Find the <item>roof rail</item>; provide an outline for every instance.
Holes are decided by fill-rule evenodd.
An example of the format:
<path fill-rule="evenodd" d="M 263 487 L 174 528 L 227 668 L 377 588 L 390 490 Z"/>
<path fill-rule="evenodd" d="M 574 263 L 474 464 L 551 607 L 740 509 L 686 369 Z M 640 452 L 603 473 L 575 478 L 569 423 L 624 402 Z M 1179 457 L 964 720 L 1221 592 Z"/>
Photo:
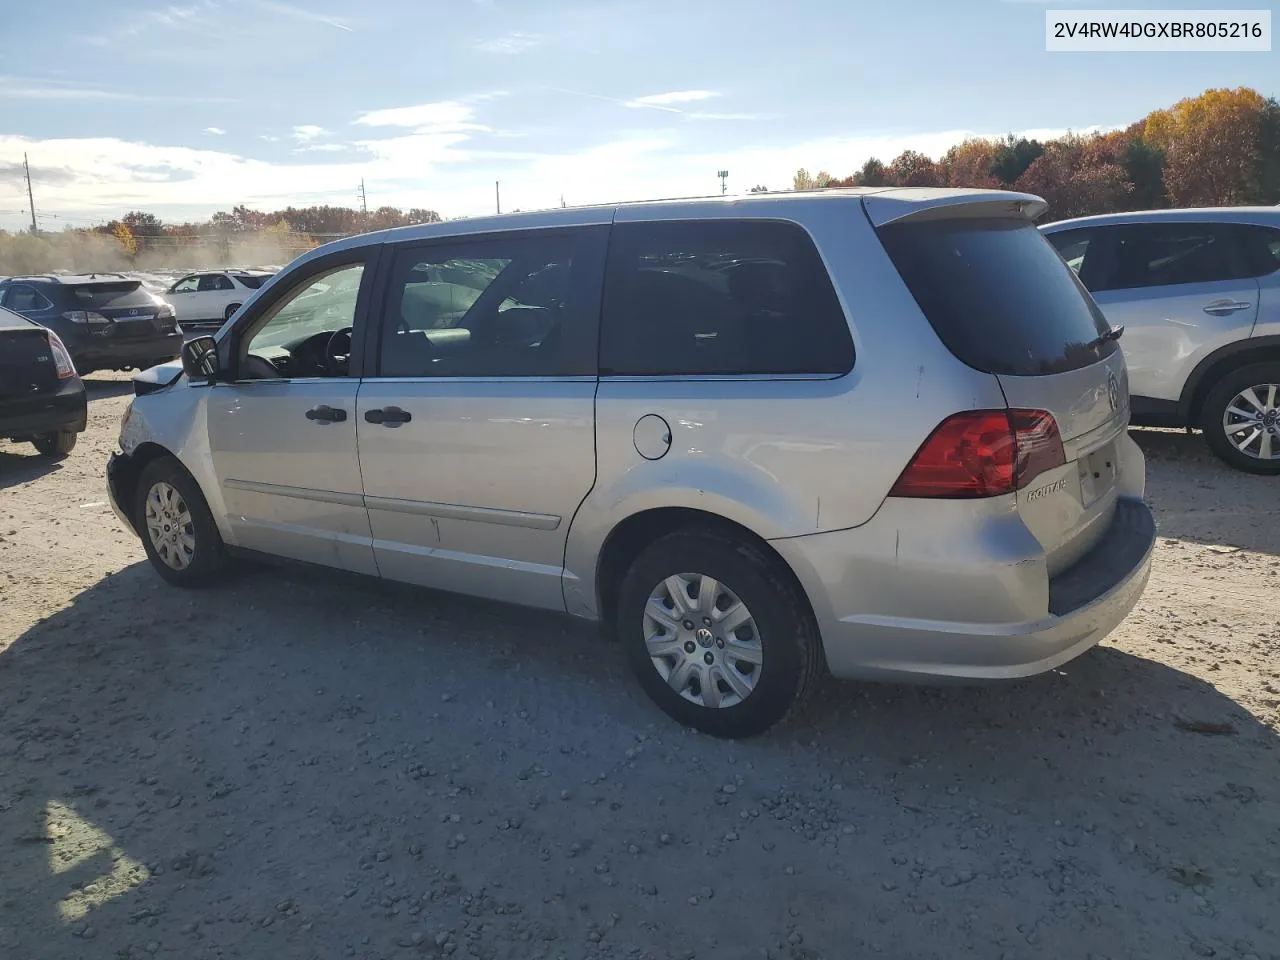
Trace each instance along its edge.
<path fill-rule="evenodd" d="M 16 275 L 6 278 L 12 281 L 16 280 L 27 281 L 37 280 L 53 282 L 60 282 L 60 278 L 52 274 L 23 274 L 21 275 Z"/>

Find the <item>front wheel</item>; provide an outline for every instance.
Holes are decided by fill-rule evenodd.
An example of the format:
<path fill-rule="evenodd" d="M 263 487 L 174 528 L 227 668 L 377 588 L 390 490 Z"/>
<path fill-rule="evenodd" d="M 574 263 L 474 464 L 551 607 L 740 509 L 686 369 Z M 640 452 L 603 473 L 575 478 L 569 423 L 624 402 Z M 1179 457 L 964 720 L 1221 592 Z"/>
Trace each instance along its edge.
<path fill-rule="evenodd" d="M 623 581 L 619 597 L 616 628 L 632 668 L 646 693 L 667 713 L 681 723 L 715 736 L 737 738 L 757 735 L 780 721 L 801 698 L 819 668 L 819 639 L 808 604 L 777 559 L 749 540 L 709 530 L 673 533 L 654 542 L 637 557 Z"/>
<path fill-rule="evenodd" d="M 74 431 L 64 431 L 60 430 L 36 437 L 31 441 L 39 454 L 50 459 L 60 460 L 69 454 L 77 444 L 78 434 Z"/>
<path fill-rule="evenodd" d="M 199 587 L 215 582 L 223 571 L 226 561 L 225 547 L 203 494 L 190 474 L 172 457 L 164 457 L 149 464 L 143 471 L 138 484 L 135 505 L 145 551 L 154 568 L 170 584 L 185 587 Z"/>
<path fill-rule="evenodd" d="M 1208 394 L 1203 408 L 1202 427 L 1209 446 L 1223 461 L 1240 470 L 1257 474 L 1280 475 L 1280 363 L 1259 363 L 1237 369 L 1222 377 Z"/>
<path fill-rule="evenodd" d="M 241 304 L 235 303 L 228 306 L 224 312 L 224 322 L 230 320 L 236 311 L 240 308 Z"/>

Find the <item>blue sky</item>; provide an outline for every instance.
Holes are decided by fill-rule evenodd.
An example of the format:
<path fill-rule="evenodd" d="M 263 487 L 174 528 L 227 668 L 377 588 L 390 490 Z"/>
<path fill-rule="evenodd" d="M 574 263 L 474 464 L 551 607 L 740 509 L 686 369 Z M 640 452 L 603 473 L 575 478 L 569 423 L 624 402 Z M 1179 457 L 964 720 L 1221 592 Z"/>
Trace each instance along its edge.
<path fill-rule="evenodd" d="M 494 180 L 502 180 L 503 209 L 691 194 L 718 192 L 717 170 L 728 168 L 730 191 L 787 186 L 797 166 L 846 175 L 873 153 L 886 160 L 907 146 L 936 156 L 965 135 L 1116 127 L 1210 86 L 1252 85 L 1268 95 L 1280 93 L 1277 54 L 1051 54 L 1044 51 L 1044 9 L 1078 4 L 1009 0 L 903 0 L 874 4 L 840 0 L 295 0 L 48 0 L 14 7 L 6 14 L 0 74 L 0 227 L 15 229 L 28 222 L 20 165 L 24 150 L 30 155 L 42 228 L 96 221 L 141 207 L 174 221 L 245 203 L 261 208 L 326 202 L 353 206 L 363 176 L 371 205 L 426 206 L 452 217 L 492 211 Z"/>

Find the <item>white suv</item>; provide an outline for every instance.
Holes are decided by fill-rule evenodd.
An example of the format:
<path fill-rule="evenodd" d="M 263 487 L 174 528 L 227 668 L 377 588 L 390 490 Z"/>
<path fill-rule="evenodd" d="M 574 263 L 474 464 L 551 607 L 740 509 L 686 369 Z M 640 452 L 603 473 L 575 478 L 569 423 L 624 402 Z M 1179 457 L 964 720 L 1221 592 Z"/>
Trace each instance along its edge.
<path fill-rule="evenodd" d="M 177 281 L 165 292 L 164 297 L 173 307 L 180 323 L 190 327 L 204 324 L 221 325 L 273 274 L 267 271 L 227 270 L 191 274 Z"/>
<path fill-rule="evenodd" d="M 1112 325 L 1124 327 L 1122 346 L 1130 376 L 1133 424 L 1148 426 L 1201 427 L 1212 450 L 1232 467 L 1255 473 L 1280 475 L 1280 211 L 1272 207 L 1138 211 L 1047 224 L 1043 231 L 1088 288 Z"/>

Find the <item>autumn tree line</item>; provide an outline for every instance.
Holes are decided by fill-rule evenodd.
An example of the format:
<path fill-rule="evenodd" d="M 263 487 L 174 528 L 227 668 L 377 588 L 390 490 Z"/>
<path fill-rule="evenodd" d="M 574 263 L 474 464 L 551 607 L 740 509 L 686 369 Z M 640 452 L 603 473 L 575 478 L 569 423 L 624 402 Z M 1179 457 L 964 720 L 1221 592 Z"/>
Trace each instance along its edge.
<path fill-rule="evenodd" d="M 794 175 L 794 190 L 858 186 L 943 186 L 1009 189 L 1035 194 L 1049 202 L 1047 218 L 1055 220 L 1086 215 L 1137 209 L 1280 203 L 1280 103 L 1251 89 L 1212 89 L 1152 114 L 1122 130 L 1085 136 L 1073 134 L 1044 142 L 1011 135 L 1003 139 L 970 139 L 954 146 L 938 161 L 909 149 L 887 164 L 873 157 L 854 173 L 840 179 L 824 171 L 812 175 L 802 168 Z"/>

